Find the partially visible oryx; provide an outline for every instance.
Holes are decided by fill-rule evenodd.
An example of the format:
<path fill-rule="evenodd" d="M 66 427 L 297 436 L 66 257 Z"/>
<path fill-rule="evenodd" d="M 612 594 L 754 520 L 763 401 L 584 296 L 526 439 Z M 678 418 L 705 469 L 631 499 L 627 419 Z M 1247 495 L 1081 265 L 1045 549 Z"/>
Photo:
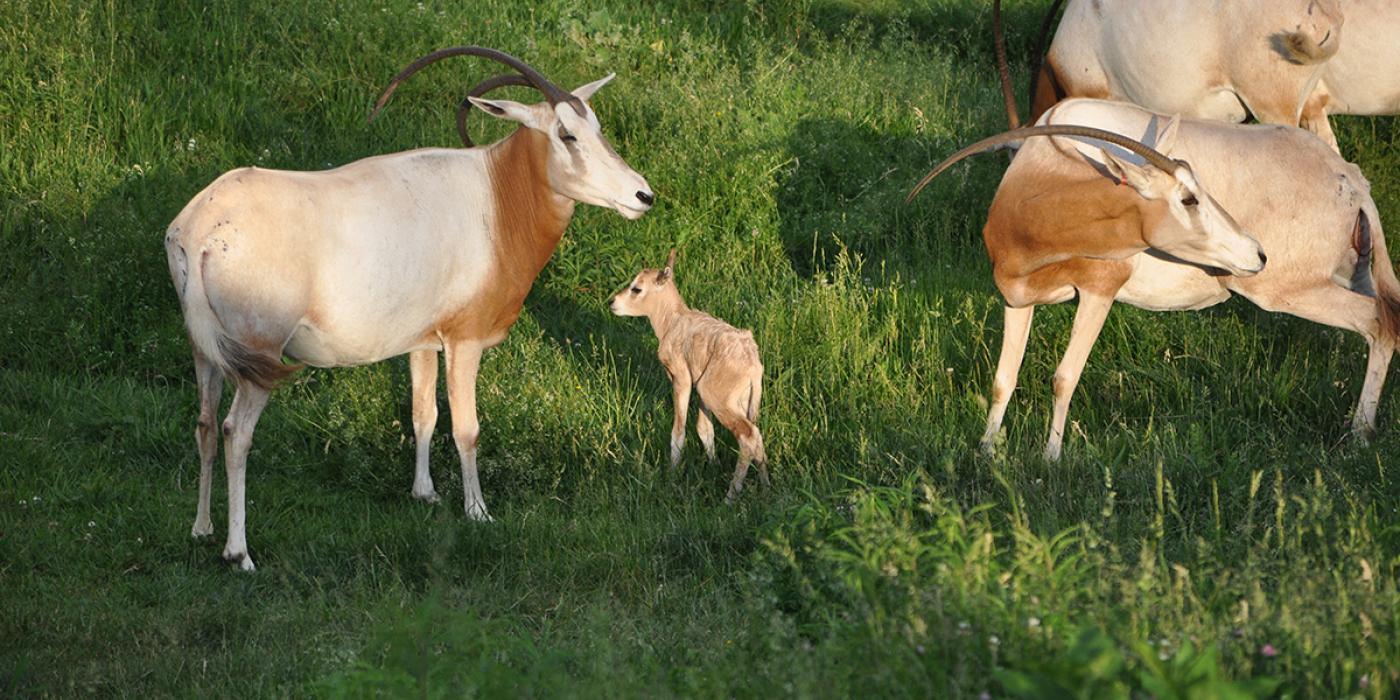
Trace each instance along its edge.
<path fill-rule="evenodd" d="M 193 349 L 201 406 L 196 436 L 201 462 L 199 504 L 192 534 L 212 534 L 209 506 L 212 468 L 217 449 L 216 419 L 224 377 L 233 380 L 237 390 L 222 428 L 228 484 L 229 532 L 223 557 L 253 571 L 245 536 L 245 465 L 253 430 L 274 385 L 297 368 L 280 358 L 321 367 L 361 365 L 409 353 L 417 456 L 413 496 L 437 501 L 428 469 L 429 444 L 436 420 L 437 351 L 444 351 L 454 440 L 460 456 L 466 514 L 474 519 L 489 519 L 478 482 L 475 381 L 483 351 L 502 341 L 518 316 L 531 285 L 556 248 L 578 201 L 613 209 L 630 220 L 641 216 L 654 204 L 651 188 L 608 144 L 588 100 L 612 75 L 567 93 L 514 56 L 484 47 L 457 47 L 425 55 L 394 78 L 375 107 L 382 107 L 398 84 L 423 67 L 447 57 L 469 55 L 496 60 L 516 70 L 513 79 L 473 90 L 472 104 L 491 115 L 520 123 L 515 133 L 490 146 L 457 150 L 430 148 L 372 157 L 324 172 L 295 172 L 242 168 L 224 174 L 193 199 L 170 225 L 165 238 L 168 261 Z M 529 84 L 547 99 L 534 105 L 478 97 L 498 84 Z"/>
<path fill-rule="evenodd" d="M 1031 122 L 1061 98 L 1086 97 L 1125 100 L 1158 112 L 1238 123 L 1251 115 L 1260 122 L 1306 127 L 1337 148 L 1326 114 L 1390 114 L 1400 111 L 1400 4 L 1389 0 L 1176 0 L 1169 2 L 1143 2 L 1139 0 L 1070 0 L 1043 65 L 1037 52 L 1032 88 Z M 1055 0 L 1041 31 L 1047 31 L 1061 0 Z"/>
<path fill-rule="evenodd" d="M 1051 108 L 1036 127 L 1014 130 L 963 149 L 926 176 L 913 193 L 953 163 L 971 154 L 1019 143 L 1021 147 L 1003 178 L 983 229 L 996 281 L 1006 301 L 1003 341 L 982 448 L 990 452 L 1017 380 L 1035 306 L 1080 298 L 1069 344 L 1054 377 L 1054 409 L 1045 454 L 1052 461 L 1060 455 L 1068 405 L 1089 353 L 1114 300 L 1156 310 L 1205 308 L 1239 293 L 1265 309 L 1284 312 L 1360 333 L 1370 345 L 1368 369 L 1351 428 L 1360 437 L 1373 431 L 1379 397 L 1400 326 L 1400 287 L 1387 253 L 1376 208 L 1363 175 L 1314 136 L 1297 128 L 1172 119 L 1123 103 L 1074 98 Z M 1260 243 L 1269 255 L 1267 267 L 1261 251 L 1253 266 L 1248 258 Z M 1149 231 L 1164 227 L 1177 233 L 1167 238 Z M 1148 150 L 1132 137 L 1154 145 Z"/>
<path fill-rule="evenodd" d="M 750 463 L 756 463 L 763 486 L 770 484 L 762 435 L 756 424 L 761 400 L 763 367 L 752 332 L 738 329 L 710 315 L 687 307 L 675 284 L 674 271 L 676 252 L 673 248 L 664 269 L 643 268 L 626 288 L 613 298 L 609 307 L 618 316 L 647 316 L 659 340 L 658 355 L 672 382 L 674 407 L 670 458 L 673 471 L 679 464 L 685 439 L 685 427 L 692 386 L 697 389 L 702 403 L 695 427 L 710 462 L 716 461 L 712 416 L 738 439 L 740 455 L 726 498 L 731 504 L 741 492 Z"/>

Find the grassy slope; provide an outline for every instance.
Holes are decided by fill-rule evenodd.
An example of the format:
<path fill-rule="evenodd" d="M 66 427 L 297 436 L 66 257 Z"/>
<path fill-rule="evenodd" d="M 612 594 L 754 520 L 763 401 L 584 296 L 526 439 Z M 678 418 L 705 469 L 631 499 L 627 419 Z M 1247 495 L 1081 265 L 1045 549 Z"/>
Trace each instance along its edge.
<path fill-rule="evenodd" d="M 1048 420 L 1049 378 L 1068 333 L 1070 306 L 1038 312 L 1021 386 L 1009 412 L 1005 459 L 974 459 L 1001 322 L 977 231 L 1002 165 L 992 157 L 945 177 L 911 209 L 900 205 L 910 183 L 944 152 L 1002 126 L 983 8 L 974 0 L 636 3 L 518 2 L 131 3 L 19 0 L 0 8 L 0 498 L 0 688 L 19 693 L 279 694 L 423 688 L 452 697 L 467 692 L 726 694 L 855 692 L 973 695 L 1010 689 L 987 673 L 1009 666 L 1080 685 L 1066 651 L 1081 629 L 1106 628 L 1136 677 L 1178 673 L 1154 660 L 1192 657 L 1185 645 L 1215 649 L 1228 676 L 1275 675 L 1306 696 L 1390 693 L 1397 649 L 1397 419 L 1387 391 L 1379 440 L 1364 449 L 1344 440 L 1365 361 L 1358 337 L 1232 302 L 1198 315 L 1115 309 L 1082 382 L 1062 465 L 1037 458 Z M 408 498 L 412 453 L 406 362 L 298 376 L 264 414 L 250 462 L 250 541 L 261 570 L 238 577 L 217 562 L 222 540 L 190 541 L 196 478 L 190 361 L 159 243 L 164 226 L 215 175 L 237 165 L 314 169 L 400 148 L 454 143 L 450 112 L 466 86 L 498 68 L 466 61 L 424 73 L 369 127 L 362 116 L 381 83 L 414 55 L 467 41 L 517 52 L 567 86 L 618 71 L 595 105 L 618 150 L 654 185 L 662 205 L 638 223 L 582 208 L 507 343 L 487 355 L 481 381 L 483 487 L 497 524 L 469 524 L 451 504 L 431 509 Z M 763 424 L 779 487 L 721 506 L 728 466 L 705 466 L 693 441 L 680 479 L 662 475 L 669 399 L 645 324 L 607 315 L 606 295 L 678 241 L 686 244 L 678 279 L 692 303 L 755 331 L 769 369 Z M 1340 119 L 1340 139 L 1370 177 L 1385 221 L 1400 220 L 1400 162 L 1393 119 Z M 1027 55 L 1042 3 L 1010 5 L 1013 56 Z M 432 453 L 440 493 L 460 494 L 451 441 L 440 432 Z M 479 120 L 474 129 L 495 139 L 507 127 Z M 223 524 L 221 477 L 213 513 Z"/>

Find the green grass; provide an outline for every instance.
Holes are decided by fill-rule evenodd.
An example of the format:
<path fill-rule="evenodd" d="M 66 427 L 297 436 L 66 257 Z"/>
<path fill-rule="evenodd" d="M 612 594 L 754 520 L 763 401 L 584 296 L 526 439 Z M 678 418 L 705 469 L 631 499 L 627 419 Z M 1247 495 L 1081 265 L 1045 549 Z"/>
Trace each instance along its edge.
<path fill-rule="evenodd" d="M 922 171 L 959 145 L 1003 128 L 985 6 L 975 0 L 552 2 L 81 2 L 14 0 L 0 7 L 0 612 L 0 692 L 6 695 L 392 695 L 979 696 L 1214 696 L 1228 691 L 1308 697 L 1391 697 L 1400 663 L 1399 426 L 1392 390 L 1384 396 L 1379 437 L 1367 448 L 1345 439 L 1365 364 L 1359 337 L 1233 302 L 1193 315 L 1114 309 L 1079 388 L 1062 464 L 1038 458 L 1049 420 L 1050 377 L 1068 335 L 1071 305 L 1038 312 L 1001 459 L 974 458 L 1000 336 L 1000 308 L 978 233 L 1005 159 L 990 156 L 944 177 L 911 208 L 901 200 Z M 257 431 L 250 463 L 249 539 L 260 570 L 241 576 L 220 562 L 224 508 L 221 470 L 215 470 L 215 539 L 191 541 L 197 474 L 191 361 L 160 243 L 165 225 L 213 177 L 240 164 L 310 170 L 409 147 L 455 144 L 451 113 L 466 87 L 500 67 L 468 60 L 436 67 L 407 85 L 373 125 L 363 119 L 380 86 L 407 61 L 431 49 L 464 42 L 506 48 L 570 87 L 617 71 L 594 105 L 617 150 L 655 187 L 660 205 L 638 222 L 582 207 L 506 343 L 486 355 L 480 383 L 482 485 L 496 524 L 468 523 L 460 512 L 460 480 L 444 417 L 432 451 L 441 507 L 411 500 L 412 450 L 406 361 L 340 371 L 308 370 L 277 392 Z M 647 325 L 607 314 L 608 294 L 683 241 L 677 280 L 690 303 L 755 331 L 768 370 L 763 423 L 777 488 L 722 505 L 735 443 L 722 434 L 726 465 L 707 466 L 692 435 L 682 476 L 664 474 L 670 399 Z M 1400 221 L 1400 155 L 1396 119 L 1338 119 L 1339 139 L 1370 179 L 1384 221 Z M 1007 3 L 1018 85 L 1045 1 Z M 507 126 L 477 118 L 478 140 L 505 135 Z"/>

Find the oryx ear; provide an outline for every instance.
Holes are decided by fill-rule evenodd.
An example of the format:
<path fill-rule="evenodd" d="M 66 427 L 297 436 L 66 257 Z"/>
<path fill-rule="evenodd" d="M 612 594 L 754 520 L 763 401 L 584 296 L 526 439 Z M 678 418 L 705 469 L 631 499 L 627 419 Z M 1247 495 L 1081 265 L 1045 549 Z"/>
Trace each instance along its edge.
<path fill-rule="evenodd" d="M 1168 124 L 1159 131 L 1155 142 L 1154 149 L 1164 154 L 1170 154 L 1176 143 L 1180 121 L 1180 115 L 1173 115 Z"/>
<path fill-rule="evenodd" d="M 1110 173 L 1126 184 L 1132 187 L 1142 195 L 1150 199 L 1157 196 L 1151 192 L 1151 181 L 1144 168 L 1119 158 L 1107 149 L 1100 149 L 1105 165 Z"/>
<path fill-rule="evenodd" d="M 582 100 L 587 101 L 591 98 L 596 91 L 608 83 L 615 77 L 615 73 L 610 73 L 605 77 L 574 89 L 571 94 Z"/>
<path fill-rule="evenodd" d="M 540 130 L 543 123 L 537 110 L 532 106 L 509 100 L 493 100 L 469 96 L 471 103 L 489 115 L 499 118 L 514 121 L 533 129 Z"/>

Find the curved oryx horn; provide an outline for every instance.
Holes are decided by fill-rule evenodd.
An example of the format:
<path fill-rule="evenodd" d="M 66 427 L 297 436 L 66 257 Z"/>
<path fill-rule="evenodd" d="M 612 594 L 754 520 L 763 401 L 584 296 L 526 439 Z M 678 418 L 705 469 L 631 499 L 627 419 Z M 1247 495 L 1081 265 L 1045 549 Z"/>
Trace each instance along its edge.
<path fill-rule="evenodd" d="M 534 87 L 540 91 L 552 106 L 564 102 L 569 103 L 581 117 L 587 112 L 581 100 L 554 84 L 529 65 L 517 58 L 504 52 L 486 47 L 472 46 L 462 46 L 438 50 L 419 58 L 393 78 L 377 100 L 367 120 L 372 120 L 388 101 L 399 85 L 421 69 L 438 61 L 455 56 L 474 56 L 491 59 L 507 65 L 514 69 Z"/>
<path fill-rule="evenodd" d="M 957 162 L 967 157 L 998 149 L 1020 140 L 1035 136 L 1079 136 L 1097 139 L 1119 146 L 1140 156 L 1154 167 L 1168 174 L 1173 173 L 1177 167 L 1187 165 L 1184 161 L 1173 159 L 1135 140 L 1119 134 L 1095 128 L 1071 125 L 1048 125 L 1017 129 L 984 139 L 962 149 L 946 159 L 921 179 L 906 198 L 907 205 L 930 181 Z"/>
<path fill-rule="evenodd" d="M 468 115 L 473 106 L 469 97 L 480 97 L 500 87 L 510 86 L 533 87 L 532 83 L 525 77 L 517 74 L 501 74 L 482 81 L 468 91 L 468 98 L 463 99 L 456 113 L 456 123 L 459 136 L 464 146 L 469 148 L 475 145 L 470 137 L 466 127 Z"/>
<path fill-rule="evenodd" d="M 1017 129 L 1020 125 L 1018 111 L 1012 87 L 1001 18 L 1001 0 L 993 0 L 993 31 L 995 52 L 998 63 L 999 77 L 1009 123 L 1011 129 Z"/>

